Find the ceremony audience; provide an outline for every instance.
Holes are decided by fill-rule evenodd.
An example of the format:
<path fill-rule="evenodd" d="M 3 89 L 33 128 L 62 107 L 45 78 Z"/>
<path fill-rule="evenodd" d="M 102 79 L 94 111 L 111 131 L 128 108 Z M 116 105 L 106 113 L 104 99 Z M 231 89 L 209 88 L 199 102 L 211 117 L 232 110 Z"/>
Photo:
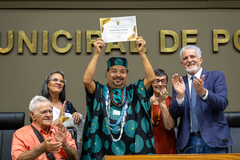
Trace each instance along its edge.
<path fill-rule="evenodd" d="M 172 81 L 173 89 L 173 95 L 169 111 L 173 118 L 176 119 L 180 117 L 180 123 L 178 127 L 178 136 L 176 145 L 176 149 L 181 153 L 228 153 L 228 146 L 233 144 L 228 125 L 224 115 L 224 111 L 228 105 L 228 92 L 224 73 L 220 71 L 209 71 L 202 68 L 201 66 L 203 59 L 200 48 L 190 44 L 189 46 L 183 47 L 180 52 L 180 56 L 181 64 L 188 74 L 180 78 L 178 74 L 173 75 Z M 205 143 L 209 143 L 207 145 L 197 146 Z"/>
<path fill-rule="evenodd" d="M 19 129 L 13 134 L 11 154 L 13 160 L 46 160 L 51 159 L 55 157 L 55 159 L 62 159 L 77 160 L 78 158 L 75 142 L 72 138 L 71 134 L 67 130 L 61 122 L 56 126 L 52 126 L 53 115 L 52 110 L 52 106 L 48 99 L 44 97 L 40 96 L 35 96 L 31 101 L 29 105 L 30 115 L 33 121 L 31 125 L 27 125 Z M 38 137 L 37 133 L 44 140 L 41 143 Z"/>
<path fill-rule="evenodd" d="M 40 94 L 41 95 L 47 98 L 52 103 L 53 107 L 53 125 L 57 125 L 60 121 L 61 123 L 61 117 L 66 115 L 64 114 L 67 113 L 68 113 L 72 115 L 73 121 L 74 123 L 78 123 L 81 121 L 82 117 L 83 116 L 79 113 L 77 111 L 74 107 L 70 101 L 66 101 L 65 92 L 66 85 L 66 81 L 64 78 L 64 74 L 63 72 L 58 70 L 53 70 L 55 71 L 50 72 L 45 79 Z"/>
<path fill-rule="evenodd" d="M 160 69 L 156 69 L 154 70 L 155 74 L 155 80 L 153 84 L 152 83 L 153 91 L 153 95 L 150 99 L 151 107 L 151 112 L 153 129 L 154 141 L 156 152 L 158 154 L 175 154 L 177 153 L 176 148 L 176 140 L 174 128 L 175 124 L 175 121 L 170 114 L 168 110 L 172 98 L 168 95 L 167 86 L 168 80 L 168 76 L 164 70 Z"/>

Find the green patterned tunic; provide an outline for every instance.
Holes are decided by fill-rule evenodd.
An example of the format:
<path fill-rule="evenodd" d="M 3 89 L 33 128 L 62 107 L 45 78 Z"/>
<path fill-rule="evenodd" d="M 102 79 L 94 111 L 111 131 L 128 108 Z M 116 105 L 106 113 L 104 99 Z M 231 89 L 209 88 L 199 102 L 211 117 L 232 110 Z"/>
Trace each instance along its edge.
<path fill-rule="evenodd" d="M 121 124 L 120 124 L 112 129 L 114 130 L 110 130 L 107 114 L 105 102 L 105 98 L 107 87 L 95 81 L 96 86 L 95 95 L 90 95 L 87 91 L 87 115 L 84 128 L 83 138 L 82 153 L 81 160 L 88 160 L 92 159 L 103 160 L 105 155 L 121 155 L 144 154 L 155 154 L 154 141 L 152 130 L 150 104 L 149 99 L 153 94 L 151 86 L 147 92 L 144 86 L 143 80 L 138 80 L 137 82 L 126 87 L 128 98 L 128 106 L 126 119 L 126 123 L 124 127 L 122 136 L 120 140 L 115 142 L 112 139 L 112 135 L 116 140 L 119 137 Z M 115 124 L 120 115 L 114 115 L 113 111 L 120 113 L 122 109 L 121 107 L 116 107 L 111 105 L 110 114 L 110 123 Z"/>

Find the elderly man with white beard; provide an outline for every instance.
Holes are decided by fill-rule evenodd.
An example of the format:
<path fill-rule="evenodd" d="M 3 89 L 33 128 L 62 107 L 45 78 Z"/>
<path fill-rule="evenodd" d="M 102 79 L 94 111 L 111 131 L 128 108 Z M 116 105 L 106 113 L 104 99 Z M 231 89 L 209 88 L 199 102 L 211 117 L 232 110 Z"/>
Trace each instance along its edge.
<path fill-rule="evenodd" d="M 173 87 L 173 92 L 171 104 L 169 108 L 170 113 L 174 119 L 180 118 L 180 123 L 178 127 L 178 132 L 176 148 L 181 153 L 228 153 L 228 146 L 232 145 L 232 140 L 224 114 L 224 110 L 227 108 L 228 104 L 227 87 L 224 73 L 220 71 L 208 71 L 202 68 L 201 65 L 203 61 L 203 57 L 201 55 L 201 51 L 199 47 L 193 45 L 189 45 L 182 48 L 180 52 L 180 57 L 181 63 L 188 75 L 181 77 L 177 74 L 173 75 L 172 81 Z"/>

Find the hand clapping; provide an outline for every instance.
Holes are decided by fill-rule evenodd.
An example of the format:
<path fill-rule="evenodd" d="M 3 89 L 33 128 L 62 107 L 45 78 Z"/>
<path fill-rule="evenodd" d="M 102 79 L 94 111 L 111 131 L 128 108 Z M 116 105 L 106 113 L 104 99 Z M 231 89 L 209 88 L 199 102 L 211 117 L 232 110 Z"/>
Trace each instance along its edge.
<path fill-rule="evenodd" d="M 180 77 L 180 79 L 178 74 L 174 74 L 176 75 L 173 75 L 172 82 L 172 84 L 174 88 L 178 95 L 177 96 L 178 99 L 182 99 L 184 97 L 185 91 L 186 87 L 185 89 L 185 84 L 182 77 Z"/>
<path fill-rule="evenodd" d="M 67 137 L 67 130 L 62 123 L 59 123 L 58 126 L 58 130 L 56 134 L 55 130 L 52 130 L 55 138 L 58 143 L 59 141 L 62 145 L 62 148 L 66 148 L 67 144 L 66 135 Z"/>

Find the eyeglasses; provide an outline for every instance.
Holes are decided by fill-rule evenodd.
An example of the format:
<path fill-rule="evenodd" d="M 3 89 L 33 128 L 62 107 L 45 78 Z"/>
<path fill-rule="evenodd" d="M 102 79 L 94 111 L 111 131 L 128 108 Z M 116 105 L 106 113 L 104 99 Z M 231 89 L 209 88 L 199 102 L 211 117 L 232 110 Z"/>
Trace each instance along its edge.
<path fill-rule="evenodd" d="M 155 79 L 154 83 L 157 84 L 160 82 L 163 84 L 166 84 L 167 83 L 167 79 Z"/>
<path fill-rule="evenodd" d="M 60 80 L 57 78 L 51 78 L 50 80 L 49 78 L 49 82 L 51 79 L 51 81 L 56 82 L 61 81 L 59 82 L 65 84 L 66 84 L 66 80 L 60 79 L 62 80 Z"/>

